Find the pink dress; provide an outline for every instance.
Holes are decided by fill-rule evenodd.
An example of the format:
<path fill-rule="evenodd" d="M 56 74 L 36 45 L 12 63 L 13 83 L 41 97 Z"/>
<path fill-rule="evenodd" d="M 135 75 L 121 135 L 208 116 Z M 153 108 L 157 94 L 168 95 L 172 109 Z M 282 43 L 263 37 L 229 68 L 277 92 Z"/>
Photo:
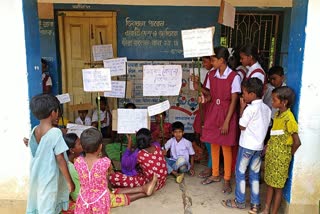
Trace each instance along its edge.
<path fill-rule="evenodd" d="M 225 146 L 232 146 L 237 144 L 238 124 L 238 116 L 235 110 L 229 122 L 229 131 L 227 135 L 221 135 L 220 127 L 222 126 L 227 115 L 228 111 L 231 101 L 231 91 L 232 83 L 236 75 L 239 75 L 234 71 L 231 72 L 226 79 L 220 79 L 215 76 L 216 71 L 212 71 L 209 75 L 210 87 L 211 102 L 207 105 L 207 111 L 205 119 L 204 126 L 202 133 L 201 141 Z"/>
<path fill-rule="evenodd" d="M 158 175 L 158 185 L 156 189 L 158 190 L 164 186 L 166 181 L 167 175 L 167 171 L 166 162 L 161 150 L 157 145 L 154 153 L 150 153 L 143 149 L 138 152 L 137 163 L 141 170 L 138 173 L 138 175 L 132 176 L 127 176 L 119 172 L 114 173 L 109 176 L 110 183 L 115 187 L 136 187 L 141 186 L 147 183 L 152 180 L 154 172 Z"/>
<path fill-rule="evenodd" d="M 98 160 L 94 163 L 91 170 L 88 169 L 88 166 L 83 157 L 80 156 L 75 160 L 74 165 L 78 173 L 81 187 L 79 193 L 76 203 L 75 214 L 86 214 L 90 213 L 99 214 L 105 214 L 110 212 L 110 195 L 108 187 L 107 173 L 111 163 L 110 159 L 106 157 Z"/>

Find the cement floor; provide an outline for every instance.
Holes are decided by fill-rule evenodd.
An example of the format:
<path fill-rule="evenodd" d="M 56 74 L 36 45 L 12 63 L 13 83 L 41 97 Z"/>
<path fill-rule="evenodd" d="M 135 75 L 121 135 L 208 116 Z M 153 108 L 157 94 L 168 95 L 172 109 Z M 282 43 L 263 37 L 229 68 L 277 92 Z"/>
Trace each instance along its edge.
<path fill-rule="evenodd" d="M 230 195 L 226 195 L 221 192 L 223 183 L 222 182 L 205 185 L 201 184 L 202 179 L 195 176 L 193 177 L 186 175 L 183 183 L 179 185 L 180 184 L 175 183 L 174 177 L 168 176 L 167 182 L 165 187 L 149 197 L 140 199 L 131 203 L 130 206 L 114 208 L 111 210 L 112 214 L 125 214 L 129 213 L 140 214 L 161 214 L 165 213 L 180 214 L 194 214 L 231 213 L 235 214 L 239 213 L 248 213 L 250 205 L 249 190 L 248 186 L 246 191 L 247 195 L 247 208 L 244 210 L 230 209 L 226 208 L 221 205 L 221 200 L 232 198 L 234 198 L 234 187 L 235 189 L 234 179 L 232 179 L 233 183 L 232 185 L 233 191 Z M 261 201 L 264 203 L 266 186 L 263 182 L 260 187 L 261 193 Z M 205 167 L 200 164 L 196 164 L 196 175 Z M 284 213 L 283 205 L 279 213 Z"/>

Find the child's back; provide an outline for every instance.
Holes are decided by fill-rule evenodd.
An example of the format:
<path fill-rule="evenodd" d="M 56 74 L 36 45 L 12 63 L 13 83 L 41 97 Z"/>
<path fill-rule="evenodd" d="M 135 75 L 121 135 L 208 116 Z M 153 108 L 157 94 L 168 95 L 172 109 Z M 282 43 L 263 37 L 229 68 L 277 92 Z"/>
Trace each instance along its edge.
<path fill-rule="evenodd" d="M 68 158 L 66 154 L 68 148 L 62 136 L 62 133 L 60 129 L 53 127 L 53 122 L 57 120 L 58 118 L 59 101 L 53 95 L 47 94 L 41 94 L 32 98 L 30 105 L 31 110 L 35 117 L 40 120 L 40 124 L 32 129 L 29 145 L 32 157 L 30 171 L 30 182 L 27 209 L 27 213 L 59 213 L 62 209 L 67 210 L 68 207 L 69 191 L 73 191 L 74 187 L 69 173 L 67 167 L 67 162 Z M 70 186 L 68 188 L 67 181 Z"/>
<path fill-rule="evenodd" d="M 97 128 L 90 128 L 83 131 L 80 137 L 80 141 L 84 152 L 85 152 L 85 157 L 78 157 L 75 161 L 74 165 L 78 173 L 81 187 L 76 203 L 75 213 L 83 213 L 83 214 L 95 212 L 100 213 L 109 213 L 110 209 L 110 195 L 108 187 L 108 181 L 107 179 L 108 171 L 111 162 L 109 158 L 100 158 L 100 154 L 102 149 L 102 135 Z"/>

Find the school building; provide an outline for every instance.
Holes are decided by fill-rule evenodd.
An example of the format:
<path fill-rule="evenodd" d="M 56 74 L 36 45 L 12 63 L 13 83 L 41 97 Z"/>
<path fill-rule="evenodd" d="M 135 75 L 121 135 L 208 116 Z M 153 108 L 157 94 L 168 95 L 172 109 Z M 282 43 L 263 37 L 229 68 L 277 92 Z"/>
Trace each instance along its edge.
<path fill-rule="evenodd" d="M 42 92 L 41 69 L 41 56 L 48 61 L 53 82 L 53 94 L 69 93 L 74 103 L 92 102 L 96 97 L 82 91 L 81 69 L 100 65 L 92 60 L 91 45 L 112 44 L 114 57 L 125 57 L 135 66 L 141 62 L 169 62 L 178 60 L 184 62 L 191 59 L 183 59 L 180 30 L 215 26 L 214 46 L 222 45 L 232 47 L 252 40 L 265 55 L 266 66 L 280 65 L 285 68 L 287 85 L 293 88 L 296 94 L 296 100 L 293 110 L 299 124 L 299 134 L 302 145 L 295 155 L 284 194 L 287 204 L 286 213 L 318 213 L 320 204 L 320 98 L 320 76 L 317 72 L 317 52 L 320 48 L 320 2 L 316 0 L 228 0 L 229 3 L 236 7 L 235 29 L 218 24 L 220 0 L 187 0 L 183 1 L 161 0 L 112 1 L 108 0 L 3 0 L 0 4 L 2 32 L 0 36 L 1 40 L 1 62 L 3 73 L 0 86 L 2 93 L 0 136 L 2 144 L 0 179 L 0 213 L 24 213 L 28 189 L 28 177 L 30 157 L 29 150 L 23 145 L 22 138 L 29 135 L 32 127 L 37 124 L 37 120 L 30 114 L 29 101 L 32 96 Z M 65 113 L 72 115 L 66 106 Z M 112 107 L 116 106 L 116 102 L 112 101 Z M 140 102 L 148 102 L 142 98 Z"/>

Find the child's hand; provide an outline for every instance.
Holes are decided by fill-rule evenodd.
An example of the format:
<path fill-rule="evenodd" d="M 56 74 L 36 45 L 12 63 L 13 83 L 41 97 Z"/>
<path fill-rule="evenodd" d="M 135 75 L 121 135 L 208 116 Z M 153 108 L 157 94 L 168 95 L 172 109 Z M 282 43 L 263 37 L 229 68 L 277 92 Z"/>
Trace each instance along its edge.
<path fill-rule="evenodd" d="M 247 102 L 245 102 L 243 97 L 240 97 L 240 108 L 243 109 L 245 108 L 247 104 L 245 103 Z"/>
<path fill-rule="evenodd" d="M 29 139 L 25 137 L 24 136 L 23 141 L 26 147 L 28 147 Z"/>
<path fill-rule="evenodd" d="M 194 176 L 195 174 L 195 172 L 193 168 L 190 168 L 189 172 L 191 176 Z"/>
<path fill-rule="evenodd" d="M 74 192 L 75 188 L 75 186 L 73 182 L 71 181 L 72 182 L 68 183 L 68 186 L 69 192 Z"/>

